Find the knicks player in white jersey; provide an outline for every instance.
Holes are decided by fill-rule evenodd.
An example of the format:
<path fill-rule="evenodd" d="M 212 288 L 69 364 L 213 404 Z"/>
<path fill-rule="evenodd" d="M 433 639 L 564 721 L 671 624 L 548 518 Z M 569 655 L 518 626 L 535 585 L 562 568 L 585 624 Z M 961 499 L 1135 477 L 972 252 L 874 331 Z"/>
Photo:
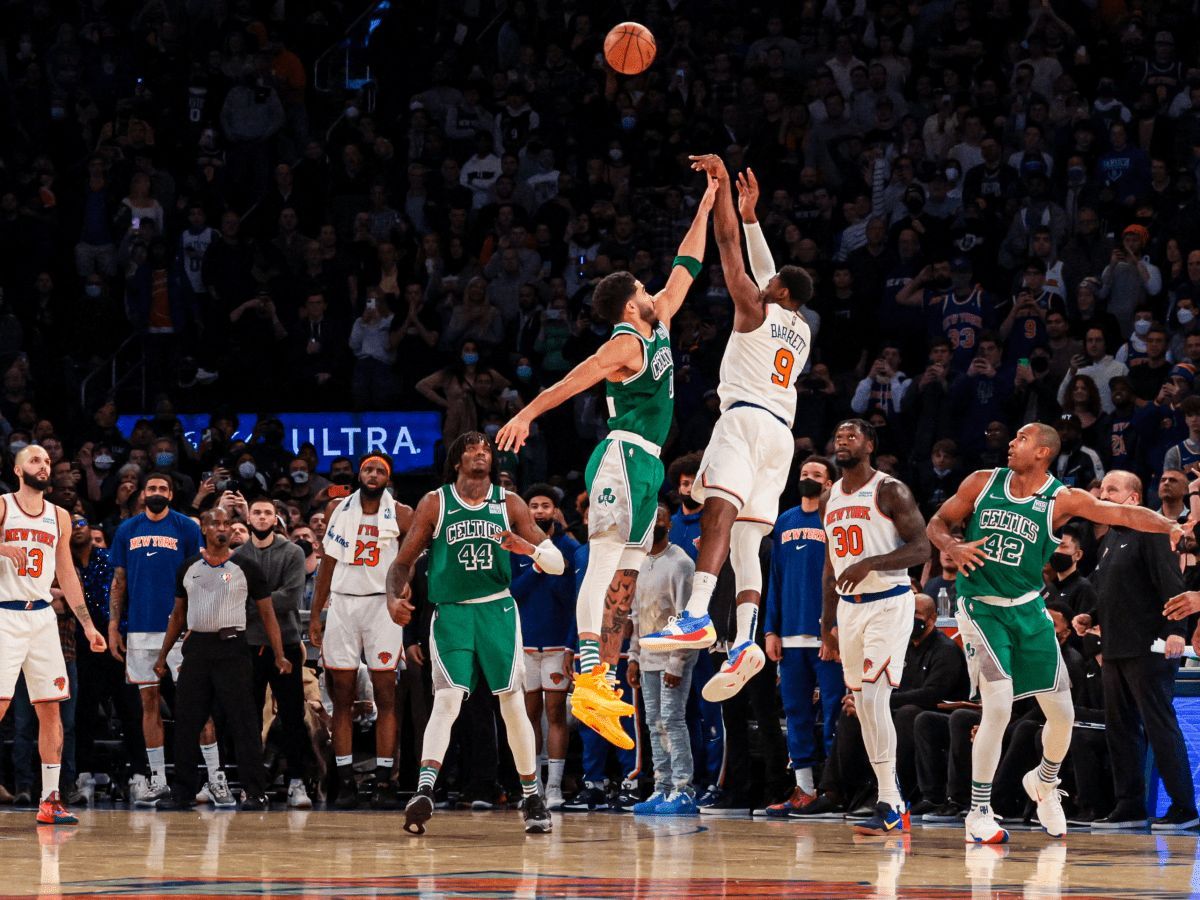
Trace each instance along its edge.
<path fill-rule="evenodd" d="M 51 464 L 45 449 L 33 444 L 17 453 L 14 470 L 20 485 L 18 491 L 0 497 L 0 643 L 0 720 L 6 715 L 19 675 L 24 672 L 28 693 L 38 715 L 42 789 L 37 819 L 38 824 L 75 824 L 78 820 L 65 809 L 59 797 L 59 782 L 64 735 L 58 703 L 71 695 L 50 588 L 56 579 L 69 607 L 78 619 L 93 652 L 103 653 L 108 645 L 91 621 L 70 548 L 71 523 L 67 512 L 43 499 L 50 484 Z"/>
<path fill-rule="evenodd" d="M 393 621 L 387 610 L 386 577 L 413 516 L 412 508 L 394 500 L 388 488 L 392 472 L 391 458 L 377 452 L 362 458 L 359 469 L 360 490 L 328 504 L 324 552 L 316 580 L 309 629 L 310 644 L 320 649 L 334 707 L 332 740 L 339 780 L 336 806 L 345 810 L 357 806 L 357 790 L 352 767 L 352 726 L 358 669 L 364 656 L 370 673 L 376 709 L 376 783 L 372 806 L 385 809 L 399 808 L 392 776 L 397 733 L 395 710 L 395 675 L 403 650 L 403 628 Z M 328 621 L 322 624 L 321 616 L 328 603 Z"/>
<path fill-rule="evenodd" d="M 692 496 L 703 502 L 700 545 L 691 595 L 685 610 L 663 630 L 640 639 L 642 647 L 653 650 L 700 649 L 713 645 L 717 634 L 707 610 L 720 570 L 729 556 L 735 574 L 737 631 L 726 661 L 703 689 L 705 699 L 717 703 L 734 695 L 765 664 L 765 656 L 755 639 L 762 584 L 759 551 L 762 538 L 771 532 L 777 518 L 780 493 L 786 485 L 794 452 L 792 429 L 797 399 L 795 380 L 807 364 L 812 336 L 801 309 L 812 296 L 812 281 L 803 269 L 789 265 L 755 283 L 745 269 L 728 173 L 718 156 L 693 157 L 693 167 L 719 182 L 714 209 L 714 227 L 726 283 L 735 305 L 733 328 L 720 367 L 719 397 L 722 414 L 715 427 L 692 486 Z M 753 215 L 758 187 L 751 172 L 748 179 L 739 180 L 740 202 L 749 237 L 753 230 L 767 259 L 764 268 L 774 268 Z"/>
<path fill-rule="evenodd" d="M 834 459 L 843 475 L 831 488 L 821 513 L 828 547 L 824 583 L 821 658 L 835 659 L 840 652 L 845 683 L 851 692 L 864 744 L 878 783 L 878 799 L 874 815 L 853 827 L 860 834 L 885 834 L 908 829 L 908 815 L 896 778 L 896 734 L 890 706 L 891 691 L 899 686 L 913 626 L 915 601 L 908 569 L 929 559 L 930 547 L 923 520 L 911 491 L 901 482 L 870 466 L 875 446 L 875 430 L 862 419 L 842 421 L 834 433 Z"/>

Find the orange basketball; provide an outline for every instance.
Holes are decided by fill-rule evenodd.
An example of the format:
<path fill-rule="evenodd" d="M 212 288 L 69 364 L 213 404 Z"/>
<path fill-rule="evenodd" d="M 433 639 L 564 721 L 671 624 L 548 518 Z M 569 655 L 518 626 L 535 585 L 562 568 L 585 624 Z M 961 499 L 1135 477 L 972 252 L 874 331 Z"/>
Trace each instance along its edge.
<path fill-rule="evenodd" d="M 637 22 L 625 22 L 615 26 L 606 36 L 604 44 L 604 54 L 609 65 L 618 72 L 625 75 L 636 75 L 646 70 L 654 60 L 656 52 L 656 42 L 649 29 Z"/>

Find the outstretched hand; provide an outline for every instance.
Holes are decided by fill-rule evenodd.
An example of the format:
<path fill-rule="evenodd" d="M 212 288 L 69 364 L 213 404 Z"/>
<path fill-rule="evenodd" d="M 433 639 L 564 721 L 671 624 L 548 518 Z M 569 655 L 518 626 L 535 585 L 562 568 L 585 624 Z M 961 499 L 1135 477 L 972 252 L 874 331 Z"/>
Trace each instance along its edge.
<path fill-rule="evenodd" d="M 500 429 L 496 436 L 496 444 L 498 449 L 503 452 L 519 452 L 528 438 L 530 431 L 530 423 L 519 413 Z"/>
<path fill-rule="evenodd" d="M 751 168 L 747 168 L 746 172 L 739 172 L 737 176 L 738 202 L 738 210 L 744 222 L 751 222 L 756 221 L 756 209 L 760 194 L 758 182 Z"/>
<path fill-rule="evenodd" d="M 722 160 L 717 154 L 689 155 L 693 171 L 703 172 L 718 180 L 728 179 L 728 173 Z"/>
<path fill-rule="evenodd" d="M 697 215 L 708 215 L 711 211 L 714 205 L 719 185 L 719 182 L 714 178 L 710 176 L 708 180 L 708 184 L 705 192 L 698 203 L 697 210 Z"/>

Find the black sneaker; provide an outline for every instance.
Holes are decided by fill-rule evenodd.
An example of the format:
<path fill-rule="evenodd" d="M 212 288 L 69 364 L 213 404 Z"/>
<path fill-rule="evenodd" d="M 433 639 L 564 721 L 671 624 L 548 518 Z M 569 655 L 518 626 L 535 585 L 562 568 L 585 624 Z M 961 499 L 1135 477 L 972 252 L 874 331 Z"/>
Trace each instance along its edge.
<path fill-rule="evenodd" d="M 176 797 L 173 793 L 160 798 L 155 801 L 153 808 L 159 811 L 188 811 L 194 809 L 196 805 L 194 798 L 189 797 L 185 798 Z"/>
<path fill-rule="evenodd" d="M 1072 814 L 1067 816 L 1067 823 L 1069 826 L 1082 827 L 1086 828 L 1091 826 L 1096 819 L 1095 811 L 1085 808 L 1078 809 Z"/>
<path fill-rule="evenodd" d="M 376 782 L 371 801 L 372 808 L 380 810 L 397 810 L 400 806 L 396 784 L 390 780 L 381 782 Z"/>
<path fill-rule="evenodd" d="M 1094 821 L 1091 826 L 1093 830 L 1118 830 L 1139 829 L 1147 826 L 1149 822 L 1144 809 L 1119 804 L 1109 815 Z"/>
<path fill-rule="evenodd" d="M 247 812 L 260 812 L 269 810 L 269 800 L 265 795 L 259 796 L 253 796 L 245 794 L 242 800 L 240 810 Z"/>
<path fill-rule="evenodd" d="M 18 787 L 13 802 L 16 807 L 31 807 L 34 805 L 32 799 L 32 788 L 22 787 Z"/>
<path fill-rule="evenodd" d="M 1182 807 L 1172 803 L 1164 816 L 1153 818 L 1150 823 L 1152 832 L 1181 832 L 1197 827 L 1200 823 L 1200 818 L 1195 807 Z"/>
<path fill-rule="evenodd" d="M 750 817 L 752 809 L 751 804 L 741 798 L 727 794 L 712 805 L 698 809 L 701 815 L 717 817 Z"/>
<path fill-rule="evenodd" d="M 603 789 L 594 783 L 588 782 L 576 795 L 565 802 L 562 808 L 563 812 L 582 812 L 601 811 L 610 809 L 609 798 Z"/>
<path fill-rule="evenodd" d="M 921 821 L 925 823 L 937 824 L 942 823 L 957 823 L 965 819 L 967 811 L 965 807 L 951 800 L 939 806 L 936 810 L 922 814 Z"/>
<path fill-rule="evenodd" d="M 622 785 L 618 791 L 609 799 L 609 807 L 613 810 L 619 812 L 632 812 L 633 806 L 640 802 L 642 798 L 638 794 L 635 786 L 630 786 Z"/>
<path fill-rule="evenodd" d="M 814 800 L 807 804 L 803 808 L 790 813 L 788 817 L 793 818 L 813 820 L 842 820 L 845 810 L 844 806 L 827 794 L 820 794 Z"/>
<path fill-rule="evenodd" d="M 357 808 L 358 802 L 358 789 L 357 784 L 353 776 L 339 778 L 338 787 L 336 799 L 334 804 L 337 809 L 346 810 Z"/>
<path fill-rule="evenodd" d="M 552 829 L 552 817 L 546 807 L 544 799 L 541 794 L 534 794 L 524 799 L 523 808 L 524 829 L 526 833 L 550 833 Z"/>
<path fill-rule="evenodd" d="M 411 797 L 405 807 L 405 818 L 404 829 L 413 835 L 421 835 L 425 833 L 425 823 L 432 817 L 434 810 L 433 794 L 431 789 L 427 787 L 422 787 Z"/>
<path fill-rule="evenodd" d="M 918 819 L 927 813 L 934 812 L 939 808 L 938 804 L 931 800 L 927 800 L 923 799 L 911 807 L 910 814 L 913 819 Z"/>

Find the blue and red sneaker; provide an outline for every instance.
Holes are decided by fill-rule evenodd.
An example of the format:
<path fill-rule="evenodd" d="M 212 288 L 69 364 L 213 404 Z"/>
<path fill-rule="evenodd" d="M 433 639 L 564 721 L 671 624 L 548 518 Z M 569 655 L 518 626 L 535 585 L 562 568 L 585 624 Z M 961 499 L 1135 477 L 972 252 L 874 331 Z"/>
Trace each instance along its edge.
<path fill-rule="evenodd" d="M 55 791 L 40 803 L 36 819 L 39 825 L 69 825 L 78 823 L 77 817 L 70 813 L 62 804 L 59 793 Z"/>
<path fill-rule="evenodd" d="M 909 813 L 906 804 L 903 811 L 898 811 L 888 804 L 881 801 L 875 805 L 875 813 L 869 818 L 853 825 L 854 832 L 858 834 L 873 835 L 884 835 L 908 832 L 910 827 Z"/>
<path fill-rule="evenodd" d="M 693 616 L 685 610 L 678 615 L 670 618 L 667 627 L 660 631 L 642 637 L 639 641 L 640 647 L 645 650 L 667 652 L 681 649 L 696 650 L 707 649 L 716 642 L 717 634 L 709 615 Z"/>
<path fill-rule="evenodd" d="M 739 645 L 731 649 L 726 660 L 721 666 L 719 671 L 707 682 L 702 690 L 702 695 L 705 700 L 716 703 L 724 701 L 736 695 L 747 682 L 765 666 L 765 654 L 758 645 L 751 641 Z"/>

